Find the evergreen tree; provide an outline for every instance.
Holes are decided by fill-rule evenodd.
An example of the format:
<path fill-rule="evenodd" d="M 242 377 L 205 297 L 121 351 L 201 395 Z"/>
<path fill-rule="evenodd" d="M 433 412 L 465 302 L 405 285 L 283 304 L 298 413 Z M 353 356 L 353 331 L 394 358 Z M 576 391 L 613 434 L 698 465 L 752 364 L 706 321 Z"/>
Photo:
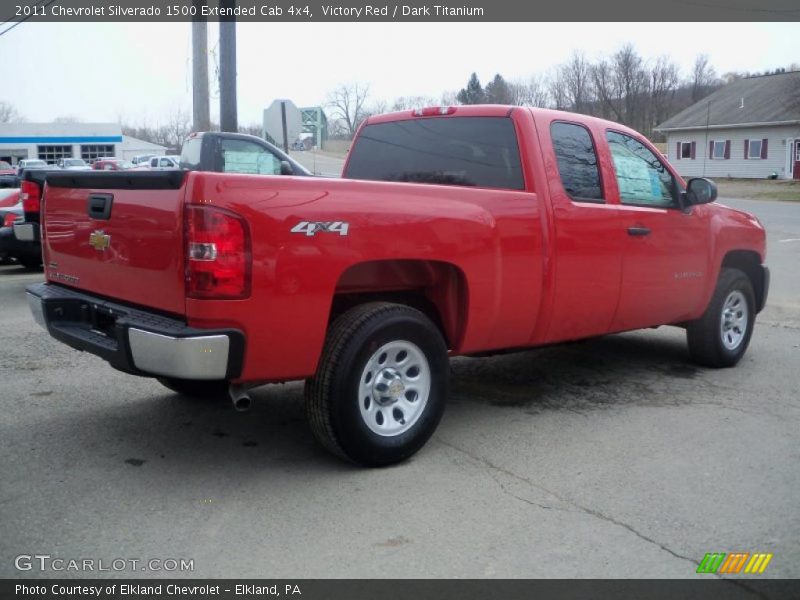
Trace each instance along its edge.
<path fill-rule="evenodd" d="M 513 96 L 511 88 L 504 78 L 500 74 L 496 74 L 491 82 L 487 84 L 484 92 L 485 98 L 485 102 L 495 104 L 500 104 L 507 105 L 513 103 Z"/>
<path fill-rule="evenodd" d="M 480 104 L 485 102 L 485 93 L 475 72 L 474 71 L 471 75 L 466 87 L 460 90 L 457 95 L 458 102 L 465 105 L 476 104 Z"/>

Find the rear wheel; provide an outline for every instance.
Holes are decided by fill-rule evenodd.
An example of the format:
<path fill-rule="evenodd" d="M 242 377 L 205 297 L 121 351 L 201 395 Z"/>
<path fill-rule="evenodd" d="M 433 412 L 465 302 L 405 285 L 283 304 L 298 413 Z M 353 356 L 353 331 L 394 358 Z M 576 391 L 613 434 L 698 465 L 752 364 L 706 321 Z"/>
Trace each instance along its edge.
<path fill-rule="evenodd" d="M 227 395 L 229 386 L 228 382 L 224 380 L 190 380 L 164 377 L 157 380 L 167 388 L 182 395 L 189 397 L 202 398 L 223 397 Z"/>
<path fill-rule="evenodd" d="M 35 271 L 42 270 L 43 266 L 40 258 L 26 257 L 22 257 L 18 259 L 20 263 L 26 270 Z"/>
<path fill-rule="evenodd" d="M 751 283 L 745 272 L 732 268 L 724 268 L 721 272 L 714 294 L 703 316 L 687 325 L 687 338 L 690 354 L 695 361 L 703 365 L 713 367 L 729 367 L 737 364 L 746 351 L 753 331 L 755 319 L 755 297 Z"/>
<path fill-rule="evenodd" d="M 432 435 L 442 416 L 446 401 L 449 370 L 446 344 L 440 332 L 427 316 L 415 309 L 402 305 L 387 303 L 370 303 L 353 308 L 339 317 L 331 327 L 317 373 L 306 384 L 306 409 L 312 431 L 322 445 L 336 455 L 365 466 L 384 466 L 402 461 L 417 452 Z"/>

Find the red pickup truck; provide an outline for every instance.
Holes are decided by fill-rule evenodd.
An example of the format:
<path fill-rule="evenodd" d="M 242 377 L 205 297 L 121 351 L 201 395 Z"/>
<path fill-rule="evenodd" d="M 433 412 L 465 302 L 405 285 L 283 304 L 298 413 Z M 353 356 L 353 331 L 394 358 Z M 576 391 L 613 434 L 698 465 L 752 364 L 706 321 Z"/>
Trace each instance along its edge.
<path fill-rule="evenodd" d="M 314 434 L 332 452 L 363 465 L 386 465 L 408 458 L 428 440 L 443 415 L 448 389 L 448 357 L 524 348 L 667 324 L 686 328 L 690 355 L 701 364 L 722 368 L 736 364 L 745 351 L 768 292 L 764 229 L 754 216 L 714 203 L 717 188 L 707 179 L 682 180 L 651 143 L 636 132 L 615 123 L 569 113 L 520 107 L 460 106 L 409 111 L 369 118 L 355 138 L 341 179 L 258 175 L 256 150 L 243 144 L 223 151 L 221 172 L 81 173 L 48 174 L 44 195 L 42 238 L 47 282 L 27 288 L 33 316 L 58 340 L 100 356 L 121 371 L 159 378 L 168 388 L 189 395 L 229 393 L 238 409 L 249 406 L 248 388 L 265 383 L 306 379 L 306 411 Z"/>

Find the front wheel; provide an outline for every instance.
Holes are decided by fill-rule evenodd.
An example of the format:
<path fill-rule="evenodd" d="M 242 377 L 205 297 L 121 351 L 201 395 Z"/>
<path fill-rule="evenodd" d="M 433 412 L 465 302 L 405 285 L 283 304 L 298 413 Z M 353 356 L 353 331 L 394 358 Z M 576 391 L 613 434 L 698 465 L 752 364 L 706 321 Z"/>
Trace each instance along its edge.
<path fill-rule="evenodd" d="M 322 445 L 336 455 L 365 466 L 384 466 L 402 461 L 417 452 L 433 434 L 443 414 L 447 396 L 449 369 L 446 344 L 439 330 L 429 318 L 418 310 L 402 305 L 387 303 L 370 303 L 353 308 L 336 319 L 330 329 L 317 373 L 306 384 L 306 410 L 312 431 Z"/>
<path fill-rule="evenodd" d="M 706 366 L 715 367 L 729 367 L 737 364 L 746 351 L 753 331 L 755 319 L 755 297 L 751 283 L 745 272 L 732 268 L 722 268 L 714 294 L 703 316 L 687 325 L 687 338 L 690 354 L 694 361 Z"/>

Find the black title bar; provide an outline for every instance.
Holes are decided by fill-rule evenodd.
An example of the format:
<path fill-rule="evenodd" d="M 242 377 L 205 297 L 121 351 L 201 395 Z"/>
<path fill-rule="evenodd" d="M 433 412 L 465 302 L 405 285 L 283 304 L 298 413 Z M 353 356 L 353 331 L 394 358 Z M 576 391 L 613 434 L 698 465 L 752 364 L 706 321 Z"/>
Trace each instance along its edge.
<path fill-rule="evenodd" d="M 231 600 L 352 600 L 530 600 L 534 598 L 639 600 L 643 598 L 650 600 L 687 600 L 711 598 L 715 600 L 766 598 L 778 600 L 799 598 L 800 584 L 797 580 L 773 580 L 757 578 L 740 578 L 722 579 L 712 576 L 701 576 L 691 580 L 362 580 L 304 580 L 300 579 L 240 580 L 141 579 L 137 580 L 79 579 L 0 580 L 0 597 L 4 599 L 35 599 L 74 600 L 92 598 L 101 600 L 138 599 L 147 600 L 208 599 Z"/>
<path fill-rule="evenodd" d="M 0 17 L 7 22 L 25 20 L 33 22 L 117 22 L 190 21 L 196 19 L 215 21 L 235 19 L 244 22 L 496 22 L 559 22 L 598 21 L 649 22 L 800 21 L 800 4 L 795 0 L 551 0 L 537 2 L 514 0 L 433 0 L 429 1 L 405 0 L 401 2 L 337 0 L 295 0 L 236 0 L 232 9 L 216 0 L 3 0 Z M 662 31 L 658 35 L 668 36 L 668 32 Z"/>

